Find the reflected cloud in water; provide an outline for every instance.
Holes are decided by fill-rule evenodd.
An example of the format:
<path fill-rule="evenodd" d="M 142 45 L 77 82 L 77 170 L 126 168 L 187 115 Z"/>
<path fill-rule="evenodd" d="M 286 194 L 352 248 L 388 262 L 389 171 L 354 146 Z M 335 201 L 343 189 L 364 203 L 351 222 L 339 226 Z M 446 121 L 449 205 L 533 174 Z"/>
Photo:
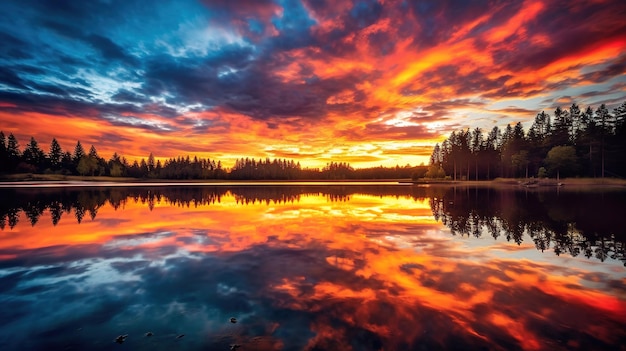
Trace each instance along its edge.
<path fill-rule="evenodd" d="M 579 220 L 573 207 L 558 208 L 598 194 L 572 194 L 559 201 L 547 194 L 408 187 L 301 187 L 213 187 L 193 188 L 3 191 L 2 215 L 4 228 L 0 233 L 0 302 L 0 346 L 3 350 L 66 349 L 112 349 L 116 335 L 129 334 L 123 346 L 134 350 L 205 349 L 228 350 L 231 344 L 242 344 L 242 349 L 273 350 L 342 350 L 487 349 L 492 350 L 619 349 L 626 335 L 626 272 L 618 254 L 624 242 L 620 227 L 593 229 Z M 597 240 L 613 243 L 606 255 L 581 257 L 562 249 L 559 256 L 538 250 L 536 224 L 541 223 L 545 247 L 562 247 L 565 235 L 582 242 Z M 623 193 L 602 193 L 606 206 L 624 206 Z M 541 204 L 553 211 L 542 218 L 533 217 Z M 498 229 L 497 239 L 490 238 L 490 219 Z"/>

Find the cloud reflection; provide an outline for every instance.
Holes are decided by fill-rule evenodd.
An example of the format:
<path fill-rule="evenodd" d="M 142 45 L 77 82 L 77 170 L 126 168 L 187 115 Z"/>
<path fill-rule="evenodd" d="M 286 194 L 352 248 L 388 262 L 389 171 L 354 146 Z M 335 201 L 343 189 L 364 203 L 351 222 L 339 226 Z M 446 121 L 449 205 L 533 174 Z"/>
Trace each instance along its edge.
<path fill-rule="evenodd" d="M 173 349 L 225 349 L 235 342 L 246 349 L 324 350 L 481 349 L 499 350 L 616 349 L 625 336 L 626 308 L 623 268 L 617 261 L 574 266 L 551 254 L 538 261 L 534 245 L 523 250 L 501 250 L 504 246 L 518 247 L 515 242 L 491 241 L 478 249 L 453 236 L 443 224 L 424 219 L 432 212 L 428 197 L 366 195 L 352 189 L 349 201 L 332 202 L 322 193 L 303 193 L 297 201 L 238 203 L 234 189 L 220 196 L 220 201 L 184 205 L 163 199 L 159 202 L 126 201 L 120 208 L 107 201 L 98 206 L 97 216 L 82 221 L 38 222 L 35 226 L 21 224 L 0 233 L 0 300 L 6 308 L 0 309 L 0 346 L 4 349 L 111 349 L 115 335 L 130 334 L 123 346 L 137 350 Z M 149 339 L 142 335 L 150 329 L 155 335 Z M 228 318 L 237 316 L 238 324 L 229 323 Z M 525 254 L 523 258 L 512 257 L 510 252 Z"/>

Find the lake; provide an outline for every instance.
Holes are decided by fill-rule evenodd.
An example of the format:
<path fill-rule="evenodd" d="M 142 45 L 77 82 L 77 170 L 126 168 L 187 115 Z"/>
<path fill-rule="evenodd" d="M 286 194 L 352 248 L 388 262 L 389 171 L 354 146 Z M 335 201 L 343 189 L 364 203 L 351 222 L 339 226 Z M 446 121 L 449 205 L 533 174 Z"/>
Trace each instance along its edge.
<path fill-rule="evenodd" d="M 508 189 L 356 184 L 237 185 L 153 186 L 0 188 L 0 350 L 519 350 L 626 350 L 626 190 Z"/>

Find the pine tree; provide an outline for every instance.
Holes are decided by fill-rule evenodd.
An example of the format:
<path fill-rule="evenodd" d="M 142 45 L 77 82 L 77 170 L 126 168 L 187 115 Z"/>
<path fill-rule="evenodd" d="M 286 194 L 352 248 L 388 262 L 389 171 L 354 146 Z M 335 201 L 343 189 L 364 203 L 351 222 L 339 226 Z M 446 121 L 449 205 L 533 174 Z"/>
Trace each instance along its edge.
<path fill-rule="evenodd" d="M 0 172 L 5 171 L 7 170 L 8 162 L 8 158 L 6 142 L 6 138 L 3 132 L 0 131 Z"/>
<path fill-rule="evenodd" d="M 152 173 L 155 169 L 156 165 L 155 162 L 155 158 L 152 152 L 149 155 L 148 159 L 147 164 L 148 173 Z M 196 160 L 197 162 L 197 159 Z"/>
<path fill-rule="evenodd" d="M 88 156 L 92 158 L 97 159 L 99 158 L 96 148 L 92 145 L 91 144 L 90 150 Z"/>
<path fill-rule="evenodd" d="M 601 177 L 604 178 L 605 176 L 605 143 L 607 135 L 612 132 L 611 117 L 605 104 L 601 104 L 596 111 L 595 116 L 596 125 L 599 129 L 600 135 L 600 142 L 601 164 Z"/>
<path fill-rule="evenodd" d="M 18 162 L 21 155 L 21 153 L 19 149 L 19 144 L 16 137 L 11 133 L 8 138 L 7 141 L 7 156 L 9 160 L 9 162 L 12 162 L 17 163 Z"/>
<path fill-rule="evenodd" d="M 80 141 L 78 141 L 75 147 L 73 157 L 73 161 L 75 165 L 78 165 L 78 163 L 83 156 L 85 156 L 85 152 L 84 149 L 81 144 Z"/>
<path fill-rule="evenodd" d="M 45 158 L 45 153 L 39 147 L 37 142 L 34 137 L 31 137 L 30 141 L 23 153 L 22 157 L 25 162 L 36 167 L 37 168 L 41 169 L 43 166 Z"/>
<path fill-rule="evenodd" d="M 54 170 L 56 170 L 60 169 L 61 165 L 61 159 L 63 155 L 62 149 L 61 148 L 59 144 L 55 138 L 53 138 L 50 145 L 50 150 L 48 156 L 51 168 Z"/>

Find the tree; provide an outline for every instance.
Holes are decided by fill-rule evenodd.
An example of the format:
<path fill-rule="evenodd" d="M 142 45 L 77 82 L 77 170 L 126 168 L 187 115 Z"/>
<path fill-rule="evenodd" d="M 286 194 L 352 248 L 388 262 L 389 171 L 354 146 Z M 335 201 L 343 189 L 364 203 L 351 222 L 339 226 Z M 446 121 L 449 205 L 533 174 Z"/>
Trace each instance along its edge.
<path fill-rule="evenodd" d="M 6 144 L 6 138 L 3 132 L 0 131 L 0 172 L 5 171 L 7 167 L 8 161 L 7 149 Z"/>
<path fill-rule="evenodd" d="M 479 160 L 484 147 L 483 142 L 483 136 L 481 128 L 475 128 L 471 134 L 471 152 L 474 160 L 475 172 L 475 180 L 478 180 L 479 176 L 477 175 L 479 174 L 478 170 Z"/>
<path fill-rule="evenodd" d="M 582 114 L 581 110 L 577 104 L 573 103 L 570 107 L 569 111 L 569 115 L 571 123 L 570 128 L 570 140 L 575 143 L 582 127 L 582 121 L 581 123 Z"/>
<path fill-rule="evenodd" d="M 88 156 L 91 160 L 90 161 L 90 165 L 94 164 L 95 162 L 95 166 L 93 170 L 91 170 L 91 175 L 104 175 L 107 164 L 105 160 L 103 158 L 99 157 L 96 149 L 95 146 L 91 145 Z"/>
<path fill-rule="evenodd" d="M 77 166 L 80 161 L 85 154 L 84 148 L 82 146 L 80 142 L 81 141 L 78 141 L 75 147 L 73 157 L 73 161 L 76 166 Z"/>
<path fill-rule="evenodd" d="M 430 165 L 439 165 L 441 164 L 443 160 L 442 153 L 441 149 L 438 143 L 437 143 L 434 148 L 430 158 Z"/>
<path fill-rule="evenodd" d="M 99 157 L 96 149 L 93 144 L 92 146 L 91 144 L 90 150 L 88 156 L 94 158 L 94 159 L 98 159 Z"/>
<path fill-rule="evenodd" d="M 546 178 L 547 176 L 547 171 L 545 167 L 540 167 L 538 171 L 537 176 L 540 178 Z"/>
<path fill-rule="evenodd" d="M 155 158 L 152 152 L 151 152 L 148 157 L 147 166 L 147 171 L 150 175 L 151 174 L 154 172 L 156 166 L 155 162 Z"/>
<path fill-rule="evenodd" d="M 554 112 L 554 124 L 553 129 L 551 135 L 551 145 L 568 145 L 570 139 L 569 134 L 571 127 L 571 122 L 569 113 L 567 110 L 563 110 L 558 106 Z"/>
<path fill-rule="evenodd" d="M 31 165 L 35 167 L 35 169 L 43 167 L 44 159 L 45 161 L 45 156 L 44 152 L 40 149 L 36 140 L 32 136 L 30 140 L 22 155 L 22 157 L 24 162 Z"/>
<path fill-rule="evenodd" d="M 19 149 L 19 144 L 15 136 L 10 132 L 7 142 L 7 149 L 8 169 L 13 170 L 18 164 L 20 159 L 21 153 Z"/>
<path fill-rule="evenodd" d="M 114 153 L 111 158 L 108 162 L 108 167 L 110 176 L 115 177 L 120 177 L 124 175 L 125 173 L 126 167 L 124 163 L 125 163 L 120 156 L 116 153 Z"/>
<path fill-rule="evenodd" d="M 50 146 L 50 150 L 48 156 L 48 160 L 49 158 L 50 165 L 53 170 L 57 170 L 61 168 L 61 161 L 63 154 L 62 150 L 59 144 L 55 138 L 53 138 L 51 143 Z"/>
<path fill-rule="evenodd" d="M 561 172 L 568 174 L 573 174 L 577 169 L 577 158 L 575 148 L 571 146 L 555 146 L 549 151 L 547 156 L 545 160 L 546 165 L 548 166 L 548 170 L 552 173 L 556 172 L 558 181 Z"/>
<path fill-rule="evenodd" d="M 516 172 L 519 171 L 525 170 L 525 177 L 528 178 L 528 166 L 529 162 L 528 157 L 528 151 L 526 150 L 522 150 L 517 153 L 511 156 L 511 162 L 513 167 Z"/>
<path fill-rule="evenodd" d="M 601 150 L 601 177 L 604 178 L 605 174 L 605 142 L 606 136 L 612 132 L 611 117 L 605 104 L 601 104 L 596 111 L 595 117 L 596 119 L 596 124 L 598 127 L 600 132 Z"/>
<path fill-rule="evenodd" d="M 80 160 L 77 167 L 77 172 L 81 175 L 86 176 L 84 175 L 89 175 L 93 176 L 98 169 L 98 163 L 96 158 L 89 156 L 83 156 Z"/>
<path fill-rule="evenodd" d="M 613 110 L 614 120 L 614 133 L 612 142 L 613 150 L 611 159 L 612 159 L 611 169 L 614 173 L 623 177 L 626 176 L 626 164 L 623 160 L 623 157 L 626 153 L 626 101 Z"/>
<path fill-rule="evenodd" d="M 433 164 L 428 167 L 428 170 L 424 176 L 424 177 L 429 178 L 445 178 L 445 172 L 441 166 L 442 165 Z"/>
<path fill-rule="evenodd" d="M 614 115 L 614 119 L 615 135 L 623 135 L 626 131 L 626 101 L 620 105 L 613 110 Z"/>
<path fill-rule="evenodd" d="M 487 179 L 491 179 L 491 170 L 492 164 L 495 168 L 500 159 L 500 150 L 498 147 L 501 141 L 502 135 L 500 129 L 495 125 L 489 133 L 485 142 L 486 161 L 487 165 Z"/>
<path fill-rule="evenodd" d="M 61 168 L 63 173 L 65 174 L 69 174 L 73 173 L 75 169 L 71 154 L 68 150 L 62 154 L 61 161 Z"/>

